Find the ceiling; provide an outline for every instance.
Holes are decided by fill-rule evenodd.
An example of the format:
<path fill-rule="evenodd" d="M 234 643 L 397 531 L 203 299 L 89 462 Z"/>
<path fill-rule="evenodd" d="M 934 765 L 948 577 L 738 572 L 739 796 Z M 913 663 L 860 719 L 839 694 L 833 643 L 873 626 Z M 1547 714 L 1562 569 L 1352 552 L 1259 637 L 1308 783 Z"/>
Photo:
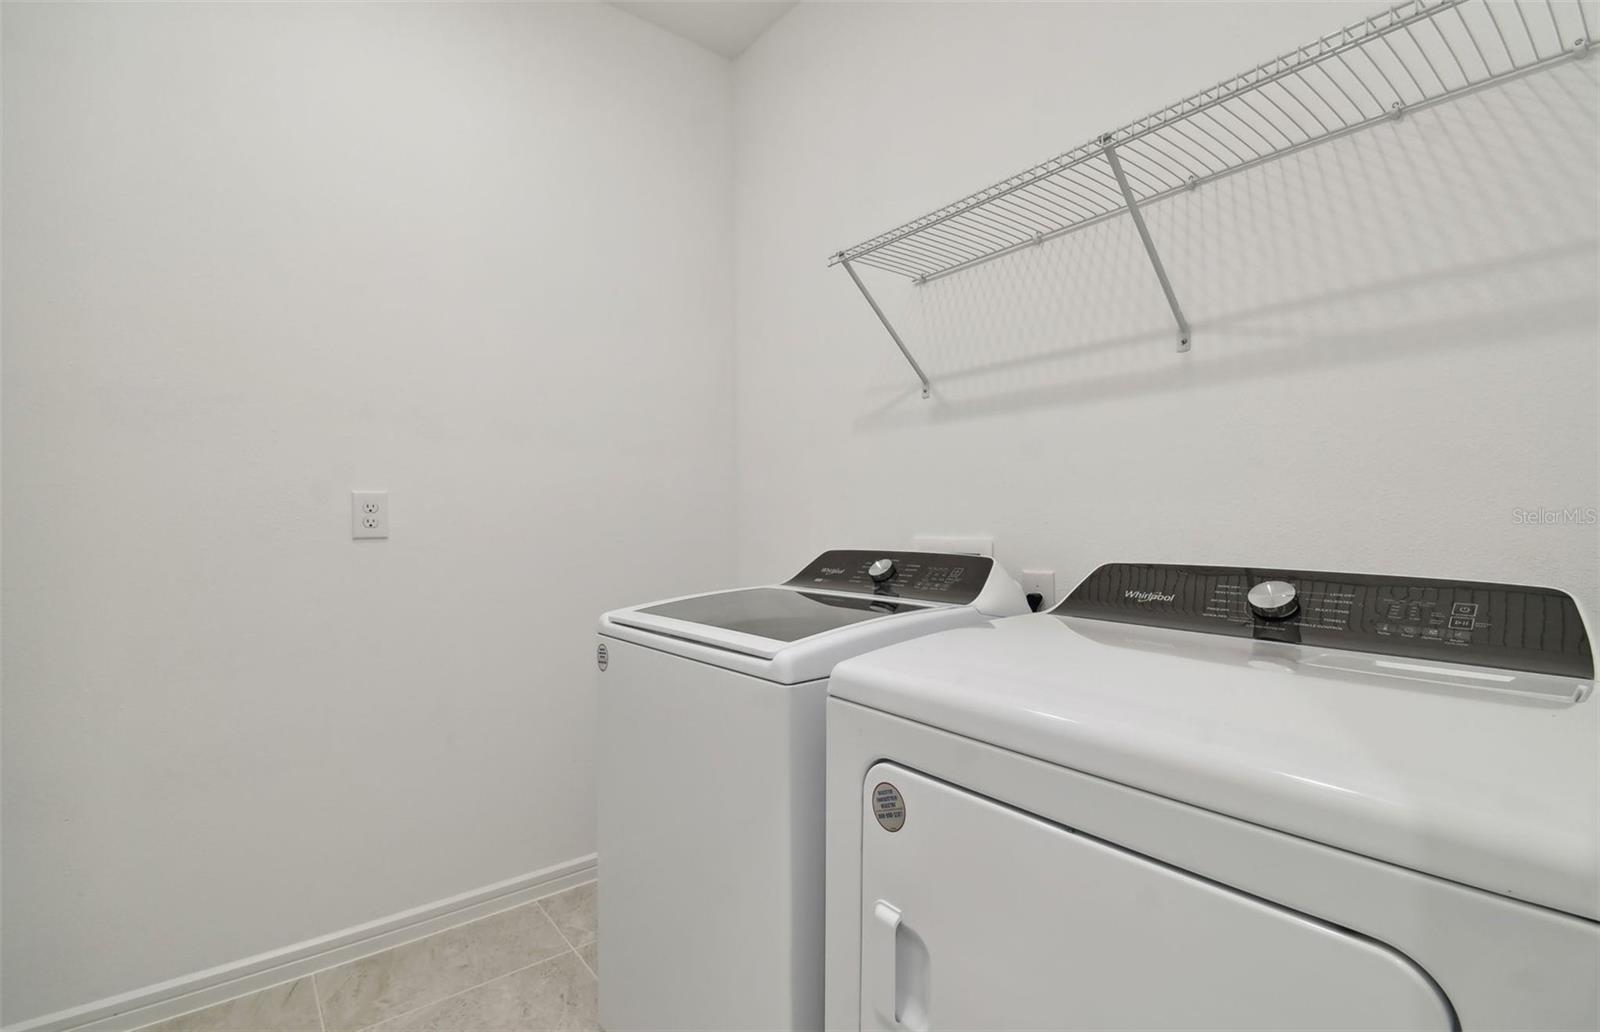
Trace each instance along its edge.
<path fill-rule="evenodd" d="M 671 0 L 641 0 L 634 2 L 612 1 L 612 5 L 726 57 L 734 59 L 769 27 L 796 5 L 796 0 L 777 2 L 773 0 L 724 0 L 708 2 L 675 2 Z"/>

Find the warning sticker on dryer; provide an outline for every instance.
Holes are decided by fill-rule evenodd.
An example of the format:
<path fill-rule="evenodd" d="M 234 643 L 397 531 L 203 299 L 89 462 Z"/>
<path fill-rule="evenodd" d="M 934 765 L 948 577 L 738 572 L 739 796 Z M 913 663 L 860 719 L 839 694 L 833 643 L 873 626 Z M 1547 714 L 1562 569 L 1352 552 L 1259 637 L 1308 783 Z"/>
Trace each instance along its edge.
<path fill-rule="evenodd" d="M 904 800 L 899 790 L 890 783 L 880 782 L 873 788 L 872 801 L 874 815 L 881 827 L 890 832 L 897 832 L 903 827 L 906 817 L 906 809 Z"/>

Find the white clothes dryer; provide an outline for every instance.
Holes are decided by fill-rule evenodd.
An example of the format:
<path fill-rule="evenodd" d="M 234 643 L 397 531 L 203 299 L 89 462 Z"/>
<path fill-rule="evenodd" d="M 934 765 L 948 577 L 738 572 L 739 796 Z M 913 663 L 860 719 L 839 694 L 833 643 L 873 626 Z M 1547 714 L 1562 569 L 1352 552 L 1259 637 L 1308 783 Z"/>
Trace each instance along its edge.
<path fill-rule="evenodd" d="M 1590 640 L 1575 602 L 1560 591 L 1495 584 L 1284 570 L 1121 564 L 1099 568 L 1055 610 L 922 638 L 841 663 L 830 682 L 827 1025 L 841 1029 L 1592 1029 L 1600 1025 L 1600 721 Z"/>

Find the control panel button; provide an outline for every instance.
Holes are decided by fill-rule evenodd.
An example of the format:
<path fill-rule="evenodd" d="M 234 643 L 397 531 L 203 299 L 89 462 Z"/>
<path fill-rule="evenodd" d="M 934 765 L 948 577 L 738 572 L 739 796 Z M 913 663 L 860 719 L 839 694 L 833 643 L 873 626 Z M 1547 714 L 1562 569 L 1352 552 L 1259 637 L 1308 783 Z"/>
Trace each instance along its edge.
<path fill-rule="evenodd" d="M 1256 615 L 1266 619 L 1282 619 L 1293 615 L 1298 610 L 1297 593 L 1294 585 L 1285 581 L 1272 580 L 1260 582 L 1252 587 L 1247 595 L 1247 600 L 1252 610 Z"/>
<path fill-rule="evenodd" d="M 1471 631 L 1474 627 L 1474 621 L 1472 617 L 1468 616 L 1452 616 L 1449 621 L 1450 628 L 1457 630 Z"/>
<path fill-rule="evenodd" d="M 887 558 L 882 558 L 873 562 L 868 569 L 868 574 L 874 583 L 883 583 L 894 577 L 897 571 L 896 565 L 893 559 Z"/>
<path fill-rule="evenodd" d="M 1458 602 L 1452 604 L 1451 615 L 1461 617 L 1476 617 L 1478 610 L 1478 605 L 1474 603 L 1462 603 Z"/>

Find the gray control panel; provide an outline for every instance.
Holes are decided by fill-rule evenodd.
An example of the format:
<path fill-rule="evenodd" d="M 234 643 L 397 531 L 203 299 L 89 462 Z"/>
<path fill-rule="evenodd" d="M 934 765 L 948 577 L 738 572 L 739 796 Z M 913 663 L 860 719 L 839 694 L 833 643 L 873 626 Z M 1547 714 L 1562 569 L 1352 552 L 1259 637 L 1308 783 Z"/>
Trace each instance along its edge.
<path fill-rule="evenodd" d="M 1552 589 L 1491 583 L 1288 570 L 1155 564 L 1109 564 L 1096 570 L 1054 609 L 1059 614 L 1324 646 L 1374 653 L 1593 679 L 1594 667 L 1588 632 L 1570 595 Z"/>
<path fill-rule="evenodd" d="M 833 550 L 824 553 L 786 583 L 790 586 L 957 604 L 971 604 L 983 589 L 993 565 L 989 557 L 917 552 L 849 550 Z"/>

